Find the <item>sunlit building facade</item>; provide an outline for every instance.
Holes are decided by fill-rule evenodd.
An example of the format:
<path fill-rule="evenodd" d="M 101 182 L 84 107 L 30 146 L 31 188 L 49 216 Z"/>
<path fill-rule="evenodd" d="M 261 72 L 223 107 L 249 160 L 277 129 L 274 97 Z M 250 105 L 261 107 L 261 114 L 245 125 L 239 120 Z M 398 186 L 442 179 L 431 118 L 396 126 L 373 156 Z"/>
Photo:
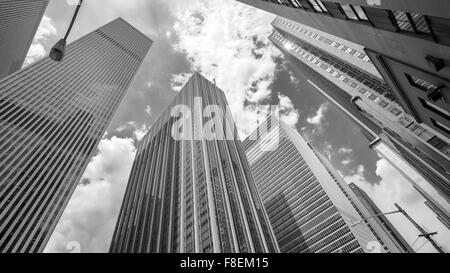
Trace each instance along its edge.
<path fill-rule="evenodd" d="M 42 59 L 0 81 L 0 252 L 41 252 L 44 248 L 80 179 L 106 129 L 153 42 L 122 19 L 119 18 L 69 44 L 64 61 L 58 63 L 48 58 Z"/>
<path fill-rule="evenodd" d="M 196 72 L 174 99 L 165 112 L 163 112 L 139 144 L 109 252 L 147 253 L 257 253 L 278 252 L 278 247 L 262 202 L 258 194 L 241 142 L 236 134 L 233 120 L 229 111 L 225 94 L 212 83 Z M 218 106 L 224 115 L 215 112 L 216 121 L 214 133 L 207 138 L 205 134 L 205 127 L 211 115 L 207 108 L 214 105 Z M 186 129 L 184 137 L 180 139 L 175 136 L 180 120 L 190 117 L 184 124 Z M 173 110 L 181 106 L 187 109 L 187 113 L 180 115 L 173 115 Z"/>
<path fill-rule="evenodd" d="M 361 219 L 358 213 L 310 146 L 297 131 L 271 115 L 261 126 L 244 141 L 244 147 L 260 194 L 282 253 L 322 253 L 343 252 L 347 253 L 360 252 L 369 252 L 369 247 L 378 242 L 366 223 L 352 225 Z M 381 246 L 377 251 L 386 252 Z"/>

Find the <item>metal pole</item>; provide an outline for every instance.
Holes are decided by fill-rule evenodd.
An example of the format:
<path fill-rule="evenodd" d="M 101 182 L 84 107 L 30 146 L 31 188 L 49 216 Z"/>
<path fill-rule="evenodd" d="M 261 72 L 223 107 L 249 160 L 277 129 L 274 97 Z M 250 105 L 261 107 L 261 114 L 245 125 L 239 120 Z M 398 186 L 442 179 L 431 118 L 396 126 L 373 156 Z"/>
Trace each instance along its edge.
<path fill-rule="evenodd" d="M 445 253 L 445 251 L 436 243 L 432 237 L 432 236 L 437 234 L 437 232 L 434 232 L 430 233 L 425 230 L 408 215 L 396 202 L 395 205 L 402 214 L 422 233 L 418 236 L 421 237 L 425 237 L 435 248 L 440 253 Z"/>
<path fill-rule="evenodd" d="M 79 0 L 79 1 L 76 8 L 75 12 L 72 18 L 71 22 L 65 35 L 63 39 L 66 40 L 67 40 L 68 37 L 74 24 L 75 20 L 77 17 L 77 15 L 82 4 L 83 0 Z"/>

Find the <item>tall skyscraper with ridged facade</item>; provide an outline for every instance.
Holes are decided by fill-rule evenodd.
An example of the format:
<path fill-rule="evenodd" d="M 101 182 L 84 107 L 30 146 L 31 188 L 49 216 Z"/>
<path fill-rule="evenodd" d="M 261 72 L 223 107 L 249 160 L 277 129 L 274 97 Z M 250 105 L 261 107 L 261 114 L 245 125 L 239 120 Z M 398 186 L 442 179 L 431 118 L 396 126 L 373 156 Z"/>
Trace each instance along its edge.
<path fill-rule="evenodd" d="M 39 252 L 43 250 L 98 144 L 149 49 L 153 42 L 122 19 L 119 18 L 69 44 L 64 61 L 58 63 L 49 58 L 45 58 L 5 78 L 0 81 L 0 252 Z"/>
<path fill-rule="evenodd" d="M 21 69 L 36 32 L 47 7 L 49 0 L 0 0 L 0 79 L 5 77 Z"/>
<path fill-rule="evenodd" d="M 342 176 L 332 165 L 327 158 L 317 152 L 315 152 L 317 156 L 334 180 L 337 185 L 347 198 L 355 209 L 361 218 L 368 226 L 386 252 L 391 253 L 414 253 L 414 251 L 411 247 L 390 222 L 382 213 L 368 195 L 353 183 L 349 185 L 344 180 Z"/>
<path fill-rule="evenodd" d="M 278 252 L 278 247 L 263 205 L 256 188 L 251 171 L 229 109 L 225 94 L 212 83 L 199 74 L 195 73 L 155 123 L 139 144 L 109 252 L 194 253 L 257 253 Z M 175 137 L 180 121 L 184 126 L 184 138 Z M 206 132 L 210 132 L 209 120 L 214 116 L 214 131 L 208 137 Z M 172 111 L 181 107 L 186 110 L 182 116 Z"/>
<path fill-rule="evenodd" d="M 258 190 L 260 194 L 282 253 L 297 253 L 368 252 L 372 251 L 385 252 L 372 232 L 365 223 L 355 225 L 361 218 L 346 196 L 317 156 L 312 148 L 302 137 L 298 132 L 273 116 L 272 115 L 252 134 L 243 143 L 254 177 Z"/>

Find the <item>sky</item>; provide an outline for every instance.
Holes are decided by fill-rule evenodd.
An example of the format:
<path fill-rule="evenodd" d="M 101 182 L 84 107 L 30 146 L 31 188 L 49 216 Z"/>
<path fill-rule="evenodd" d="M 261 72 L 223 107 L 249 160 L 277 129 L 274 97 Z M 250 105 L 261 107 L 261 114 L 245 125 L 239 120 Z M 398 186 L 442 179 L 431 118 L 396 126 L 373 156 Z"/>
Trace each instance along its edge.
<path fill-rule="evenodd" d="M 239 119 L 237 127 L 242 139 L 254 129 L 258 115 L 253 105 L 271 98 L 278 98 L 282 112 L 282 119 L 299 131 L 315 149 L 326 156 L 348 183 L 353 182 L 365 190 L 383 212 L 395 211 L 394 202 L 398 203 L 418 222 L 425 225 L 428 230 L 439 232 L 435 238 L 441 245 L 450 250 L 450 232 L 424 204 L 424 200 L 402 176 L 385 160 L 368 148 L 368 143 L 358 129 L 338 108 L 328 101 L 308 83 L 306 78 L 288 64 L 277 49 L 271 45 L 267 38 L 271 31 L 270 23 L 276 16 L 232 0 L 85 0 L 70 37 L 69 42 L 121 16 L 154 41 L 148 54 L 107 130 L 46 247 L 45 252 L 107 252 L 115 225 L 138 142 L 174 97 L 194 71 L 200 72 L 207 78 L 214 81 L 226 94 L 231 110 L 246 118 Z M 75 7 L 76 0 L 51 0 L 26 59 L 26 65 L 46 56 L 52 45 L 64 35 Z M 401 214 L 387 216 L 409 243 L 413 243 L 419 233 Z M 435 252 L 428 242 L 418 252 Z M 423 237 L 413 245 L 416 250 L 424 243 Z"/>

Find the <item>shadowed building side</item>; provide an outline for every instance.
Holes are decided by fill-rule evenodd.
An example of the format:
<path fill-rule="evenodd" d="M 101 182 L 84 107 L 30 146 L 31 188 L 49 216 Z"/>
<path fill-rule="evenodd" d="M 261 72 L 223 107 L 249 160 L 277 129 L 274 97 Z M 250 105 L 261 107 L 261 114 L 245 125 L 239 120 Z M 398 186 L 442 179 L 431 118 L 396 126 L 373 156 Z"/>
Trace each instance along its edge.
<path fill-rule="evenodd" d="M 49 0 L 0 0 L 0 79 L 1 79 L 15 72 L 21 68 L 24 62 L 34 37 L 42 19 L 48 4 Z"/>

